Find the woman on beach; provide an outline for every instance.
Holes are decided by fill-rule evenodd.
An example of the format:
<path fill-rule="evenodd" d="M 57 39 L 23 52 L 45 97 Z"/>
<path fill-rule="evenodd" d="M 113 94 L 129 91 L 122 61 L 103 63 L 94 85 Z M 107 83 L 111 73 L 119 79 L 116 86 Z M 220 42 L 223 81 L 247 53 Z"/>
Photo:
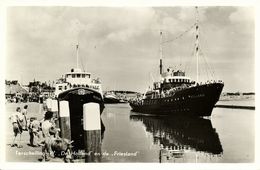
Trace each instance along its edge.
<path fill-rule="evenodd" d="M 23 129 L 22 130 L 23 124 L 23 122 L 24 118 L 22 114 L 21 113 L 21 109 L 22 108 L 18 107 L 16 108 L 16 112 L 11 115 L 9 119 L 10 119 L 13 127 L 14 137 L 13 141 L 11 145 L 11 147 L 18 146 L 16 147 L 20 148 L 22 147 L 21 142 L 21 136 Z M 15 143 L 16 138 L 19 133 L 19 140 L 18 145 L 16 144 Z"/>

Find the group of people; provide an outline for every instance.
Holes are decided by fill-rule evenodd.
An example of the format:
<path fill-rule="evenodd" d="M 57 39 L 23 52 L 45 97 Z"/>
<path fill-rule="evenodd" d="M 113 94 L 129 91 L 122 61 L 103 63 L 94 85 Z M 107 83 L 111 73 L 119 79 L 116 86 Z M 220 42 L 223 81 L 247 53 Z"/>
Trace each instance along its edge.
<path fill-rule="evenodd" d="M 29 145 L 33 147 L 37 147 L 42 146 L 42 150 L 43 156 L 42 161 L 49 161 L 51 156 L 54 157 L 53 153 L 52 148 L 51 148 L 53 144 L 57 139 L 61 142 L 61 139 L 58 134 L 59 130 L 60 129 L 55 127 L 55 121 L 53 116 L 53 112 L 47 110 L 44 116 L 44 119 L 39 121 L 36 117 L 31 117 L 27 123 L 27 111 L 28 105 L 25 105 L 22 111 L 20 107 L 16 107 L 16 112 L 11 115 L 10 118 L 13 127 L 14 137 L 12 142 L 11 147 L 15 147 L 16 146 L 19 148 L 23 147 L 21 144 L 21 138 L 23 131 L 28 131 L 30 137 L 29 141 Z M 19 137 L 18 144 L 16 144 L 16 139 L 19 134 Z"/>

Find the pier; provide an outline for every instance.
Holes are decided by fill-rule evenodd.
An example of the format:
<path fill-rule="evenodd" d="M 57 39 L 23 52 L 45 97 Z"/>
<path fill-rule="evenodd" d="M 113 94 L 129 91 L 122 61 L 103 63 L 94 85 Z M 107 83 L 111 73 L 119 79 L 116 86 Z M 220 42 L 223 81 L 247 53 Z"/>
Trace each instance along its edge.
<path fill-rule="evenodd" d="M 234 105 L 215 105 L 215 107 L 223 108 L 238 109 L 242 109 L 255 110 L 255 106 L 248 106 Z"/>

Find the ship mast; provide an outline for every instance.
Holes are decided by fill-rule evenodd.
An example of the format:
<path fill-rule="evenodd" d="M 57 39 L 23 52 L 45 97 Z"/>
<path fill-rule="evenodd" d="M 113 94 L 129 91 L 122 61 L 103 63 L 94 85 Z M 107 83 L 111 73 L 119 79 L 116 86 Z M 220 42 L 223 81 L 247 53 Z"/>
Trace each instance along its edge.
<path fill-rule="evenodd" d="M 79 68 L 79 60 L 78 62 L 79 58 L 79 44 L 78 42 L 76 46 L 76 50 L 77 62 L 77 67 L 75 68 Z"/>
<path fill-rule="evenodd" d="M 195 48 L 196 62 L 196 73 L 197 77 L 196 80 L 198 83 L 199 79 L 199 17 L 198 12 L 198 8 L 197 6 L 195 7 L 196 11 L 196 24 L 195 22 L 196 34 Z"/>
<path fill-rule="evenodd" d="M 163 34 L 162 36 L 162 31 L 160 31 L 160 66 L 159 64 L 160 71 L 160 75 L 162 75 L 163 69 L 162 61 L 163 55 L 162 42 L 163 44 L 162 40 L 163 42 L 163 36 L 162 38 Z"/>

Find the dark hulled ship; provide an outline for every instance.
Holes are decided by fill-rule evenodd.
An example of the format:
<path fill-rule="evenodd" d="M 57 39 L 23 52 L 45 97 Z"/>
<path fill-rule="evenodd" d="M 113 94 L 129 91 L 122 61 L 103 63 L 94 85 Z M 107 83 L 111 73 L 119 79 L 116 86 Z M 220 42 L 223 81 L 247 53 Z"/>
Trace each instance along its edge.
<path fill-rule="evenodd" d="M 208 82 L 204 84 L 197 84 L 193 81 L 186 77 L 184 72 L 178 71 L 175 72 L 168 69 L 168 72 L 162 76 L 164 81 L 154 83 L 153 90 L 147 91 L 143 98 L 143 99 L 132 101 L 129 103 L 133 111 L 146 113 L 165 114 L 183 114 L 191 116 L 210 116 L 215 105 L 218 100 L 224 85 L 222 82 Z"/>
<path fill-rule="evenodd" d="M 160 32 L 161 39 L 160 52 L 161 53 L 159 66 L 160 70 L 160 81 L 153 83 L 152 89 L 148 90 L 141 99 L 136 99 L 131 101 L 130 105 L 133 111 L 146 113 L 165 114 L 183 114 L 191 116 L 211 116 L 212 111 L 217 101 L 218 101 L 224 85 L 223 81 L 217 80 L 206 81 L 205 83 L 198 83 L 198 59 L 200 50 L 199 39 L 199 23 L 197 18 L 196 22 L 193 27 L 195 27 L 196 31 L 195 38 L 195 44 L 194 53 L 197 59 L 197 81 L 195 82 L 185 75 L 185 71 L 179 70 L 173 70 L 169 67 L 166 72 L 163 72 L 162 51 L 162 32 Z"/>

